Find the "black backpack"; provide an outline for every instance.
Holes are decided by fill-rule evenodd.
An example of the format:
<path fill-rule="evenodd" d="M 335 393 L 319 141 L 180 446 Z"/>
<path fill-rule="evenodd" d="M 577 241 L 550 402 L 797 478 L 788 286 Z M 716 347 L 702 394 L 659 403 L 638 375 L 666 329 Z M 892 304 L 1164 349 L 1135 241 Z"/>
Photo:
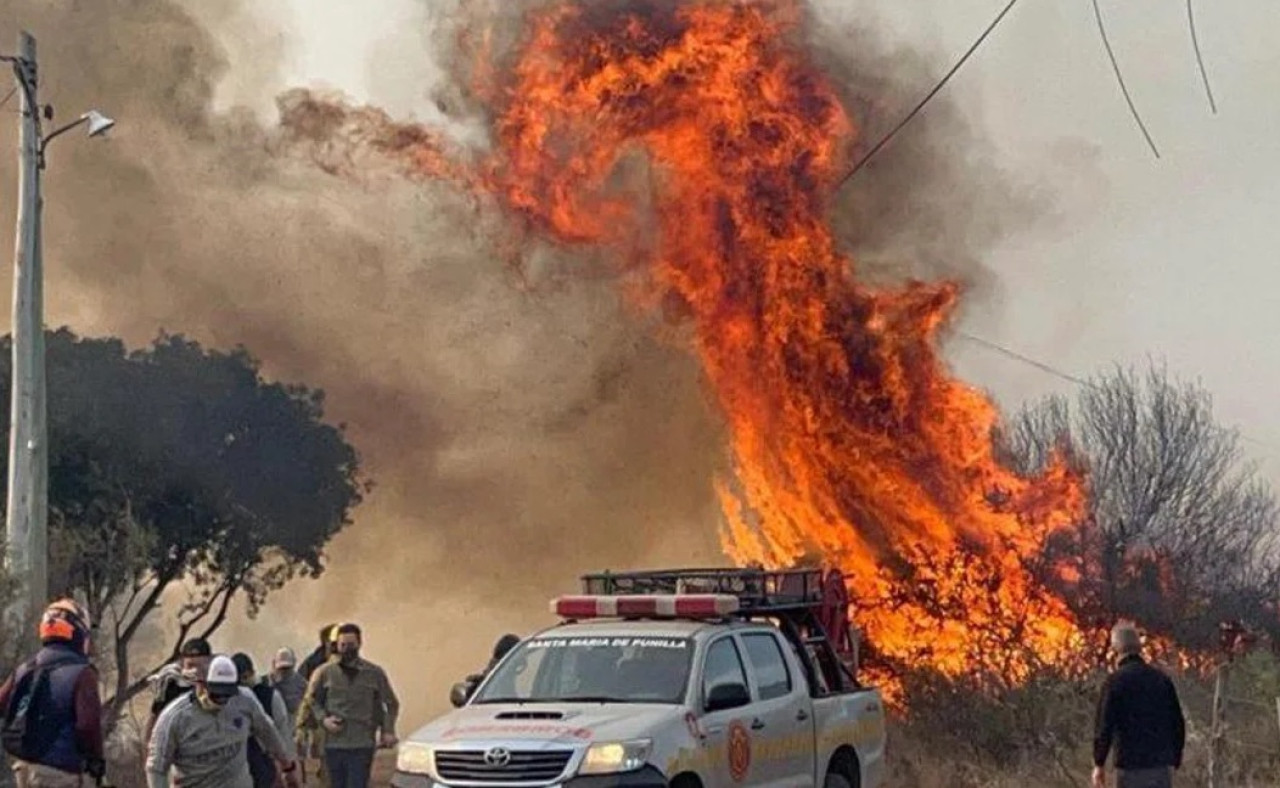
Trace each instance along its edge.
<path fill-rule="evenodd" d="M 0 733 L 0 743 L 9 755 L 21 761 L 31 763 L 38 762 L 52 747 L 60 731 L 54 720 L 50 676 L 53 671 L 60 667 L 77 664 L 74 660 L 55 660 L 40 666 L 34 660 L 26 664 L 24 673 L 13 688 Z"/>

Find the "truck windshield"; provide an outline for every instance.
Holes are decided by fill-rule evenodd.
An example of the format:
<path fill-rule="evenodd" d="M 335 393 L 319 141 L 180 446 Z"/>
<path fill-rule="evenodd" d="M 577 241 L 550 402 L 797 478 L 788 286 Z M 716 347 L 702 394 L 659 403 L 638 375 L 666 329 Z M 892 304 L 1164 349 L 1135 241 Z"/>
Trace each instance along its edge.
<path fill-rule="evenodd" d="M 481 704 L 524 702 L 648 703 L 678 704 L 683 702 L 689 676 L 694 644 L 690 638 L 644 637 L 578 637 L 558 635 L 532 638 L 515 649 L 484 684 L 472 702 Z"/>

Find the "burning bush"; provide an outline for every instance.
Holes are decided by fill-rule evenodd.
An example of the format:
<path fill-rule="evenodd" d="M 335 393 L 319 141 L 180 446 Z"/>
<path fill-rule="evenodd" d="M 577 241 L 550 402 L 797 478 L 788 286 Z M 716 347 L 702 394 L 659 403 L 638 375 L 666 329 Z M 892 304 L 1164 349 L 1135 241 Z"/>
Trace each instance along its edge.
<path fill-rule="evenodd" d="M 1003 441 L 1010 466 L 1029 474 L 1066 450 L 1090 478 L 1089 515 L 1083 528 L 1059 535 L 1046 546 L 1054 564 L 1076 567 L 1069 595 L 1064 596 L 1082 620 L 1097 620 L 1104 625 L 1118 617 L 1132 618 L 1184 647 L 1204 652 L 1221 649 L 1222 625 L 1229 624 L 1276 639 L 1280 626 L 1275 604 L 1280 595 L 1280 531 L 1276 529 L 1279 510 L 1273 492 L 1243 458 L 1238 434 L 1221 426 L 1213 416 L 1211 396 L 1201 386 L 1176 380 L 1163 367 L 1119 368 L 1091 380 L 1074 402 L 1056 396 L 1023 410 L 1011 422 Z"/>

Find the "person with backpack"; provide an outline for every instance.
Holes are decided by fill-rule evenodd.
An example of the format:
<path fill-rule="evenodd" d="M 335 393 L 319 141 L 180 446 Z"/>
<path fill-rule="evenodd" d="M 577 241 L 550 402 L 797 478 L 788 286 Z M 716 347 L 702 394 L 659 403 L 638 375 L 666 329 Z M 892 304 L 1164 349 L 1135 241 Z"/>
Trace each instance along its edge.
<path fill-rule="evenodd" d="M 167 784 L 171 770 L 174 785 L 184 788 L 254 788 L 247 755 L 247 743 L 253 737 L 277 764 L 288 788 L 299 788 L 298 769 L 276 727 L 252 692 L 240 685 L 238 672 L 231 658 L 222 655 L 213 657 L 206 675 L 197 681 L 193 692 L 183 695 L 165 708 L 157 721 L 149 743 L 146 764 L 147 781 L 150 788 Z"/>
<path fill-rule="evenodd" d="M 245 652 L 232 655 L 232 660 L 236 667 L 240 685 L 250 690 L 273 722 L 288 752 L 294 745 L 293 725 L 282 695 L 266 679 L 258 680 L 252 660 Z M 247 755 L 254 788 L 273 788 L 278 782 L 276 767 L 272 759 L 255 739 L 249 739 Z M 290 751 L 289 755 L 292 760 L 295 754 Z"/>
<path fill-rule="evenodd" d="M 33 659 L 23 664 L 0 688 L 0 736 L 5 750 L 11 757 L 18 788 L 78 788 L 85 785 L 86 774 L 100 784 L 105 772 L 102 709 L 98 686 L 98 673 L 89 660 L 91 618 L 81 605 L 67 598 L 52 603 L 44 612 L 38 629 L 42 648 Z"/>

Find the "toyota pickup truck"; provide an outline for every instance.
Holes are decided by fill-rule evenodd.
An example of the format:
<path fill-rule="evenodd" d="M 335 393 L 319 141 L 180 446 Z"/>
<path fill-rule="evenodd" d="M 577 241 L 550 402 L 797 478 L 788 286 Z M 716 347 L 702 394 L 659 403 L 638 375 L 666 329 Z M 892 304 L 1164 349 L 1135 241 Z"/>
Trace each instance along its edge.
<path fill-rule="evenodd" d="M 551 606 L 562 622 L 525 640 L 505 656 L 472 691 L 455 684 L 452 700 L 458 708 L 415 732 L 399 746 L 395 788 L 547 788 L 634 788 L 760 786 L 878 788 L 884 781 L 885 719 L 880 692 L 856 681 L 856 645 L 848 619 L 848 597 L 839 571 L 672 570 L 585 576 L 583 595 L 560 597 Z"/>

